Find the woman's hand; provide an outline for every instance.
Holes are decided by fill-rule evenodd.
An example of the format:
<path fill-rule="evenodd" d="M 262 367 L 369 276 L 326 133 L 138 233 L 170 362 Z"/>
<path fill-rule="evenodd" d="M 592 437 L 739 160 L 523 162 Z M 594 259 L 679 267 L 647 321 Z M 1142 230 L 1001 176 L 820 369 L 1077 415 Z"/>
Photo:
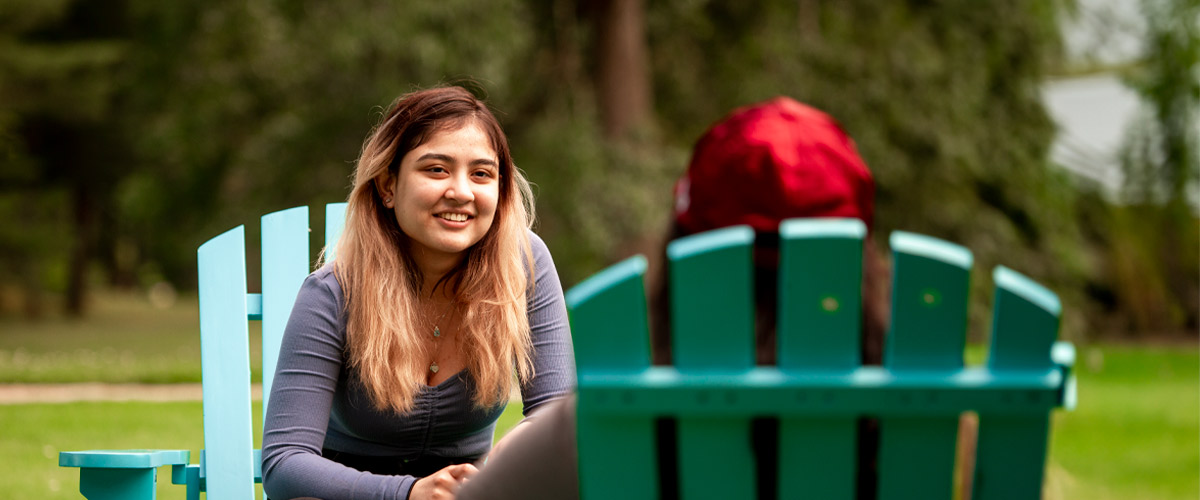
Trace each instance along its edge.
<path fill-rule="evenodd" d="M 446 467 L 429 476 L 422 478 L 415 483 L 409 496 L 410 500 L 450 500 L 454 499 L 460 487 L 467 479 L 478 471 L 473 464 L 458 464 Z"/>

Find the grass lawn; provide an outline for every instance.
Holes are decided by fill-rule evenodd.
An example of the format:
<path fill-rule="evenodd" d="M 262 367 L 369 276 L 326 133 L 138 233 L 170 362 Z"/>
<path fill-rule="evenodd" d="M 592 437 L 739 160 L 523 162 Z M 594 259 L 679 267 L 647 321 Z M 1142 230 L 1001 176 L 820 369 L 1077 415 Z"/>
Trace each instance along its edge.
<path fill-rule="evenodd" d="M 56 316 L 33 322 L 22 318 L 0 316 L 0 383 L 79 382 L 124 382 L 159 383 L 200 382 L 200 349 L 198 307 L 195 295 L 182 296 L 167 309 L 154 309 L 144 296 L 118 293 L 98 293 L 93 295 L 91 311 L 85 321 Z M 261 367 L 260 322 L 250 322 L 252 371 L 257 380 Z"/>
<path fill-rule="evenodd" d="M 1058 411 L 1054 414 L 1046 488 L 1049 499 L 1130 500 L 1195 500 L 1200 498 L 1200 351 L 1195 343 L 1170 346 L 1104 345 L 1079 347 L 1076 370 L 1079 381 L 1079 407 L 1072 412 Z M 0 316 L 0 383 L 96 381 L 113 382 L 199 382 L 199 338 L 195 299 L 184 297 L 169 309 L 152 311 L 141 297 L 98 293 L 93 315 L 84 323 L 54 317 L 39 324 Z M 78 499 L 78 471 L 57 467 L 57 451 L 114 448 L 176 448 L 193 450 L 193 462 L 201 446 L 201 403 L 128 403 L 0 404 L 0 454 L 7 469 L 0 475 L 0 499 L 51 498 Z M 181 498 L 183 489 L 160 480 L 160 498 Z M 498 436 L 516 421 L 520 409 L 509 407 L 498 429 Z M 968 359 L 977 362 L 985 355 L 980 348 L 968 349 Z M 252 350 L 258 351 L 257 332 L 252 330 Z M 261 362 L 252 360 L 256 374 Z"/>
<path fill-rule="evenodd" d="M 1200 499 L 1200 358 L 1195 347 L 1110 347 L 1080 349 L 1077 364 L 1079 383 L 1079 406 L 1074 412 L 1057 412 L 1053 421 L 1048 488 L 1052 492 L 1062 492 L 1057 498 L 1103 500 Z"/>
<path fill-rule="evenodd" d="M 1190 500 L 1200 498 L 1200 356 L 1195 348 L 1169 348 L 1126 346 L 1080 348 L 1078 367 L 1080 405 L 1074 412 L 1055 412 L 1046 487 L 1049 499 Z M 8 469 L 0 478 L 0 498 L 77 498 L 77 470 L 56 467 L 58 450 L 145 447 L 192 449 L 194 454 L 201 448 L 201 405 L 197 403 L 88 403 L 0 405 L 0 429 L 4 429 L 0 450 Z M 500 424 L 505 430 L 517 420 L 519 409 L 510 406 Z M 175 498 L 182 493 L 167 482 L 159 484 L 161 498 Z"/>
<path fill-rule="evenodd" d="M 59 451 L 98 449 L 154 448 L 191 450 L 194 463 L 202 446 L 202 411 L 200 402 L 168 403 L 106 403 L 36 404 L 0 406 L 0 427 L 4 428 L 6 436 L 0 443 L 0 456 L 4 456 L 8 471 L 0 481 L 0 497 L 15 499 L 43 498 L 48 499 L 81 499 L 77 468 L 61 468 L 57 466 Z M 169 468 L 159 468 L 158 498 L 183 498 L 184 489 L 170 483 Z"/>

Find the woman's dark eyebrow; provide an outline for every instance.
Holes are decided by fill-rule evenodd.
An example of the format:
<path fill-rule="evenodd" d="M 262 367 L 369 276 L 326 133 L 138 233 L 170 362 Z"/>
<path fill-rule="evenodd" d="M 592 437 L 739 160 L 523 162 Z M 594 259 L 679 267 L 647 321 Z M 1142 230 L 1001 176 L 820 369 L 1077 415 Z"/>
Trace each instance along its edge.
<path fill-rule="evenodd" d="M 448 155 L 437 153 L 427 153 L 417 158 L 416 162 L 422 162 L 428 160 L 436 160 L 449 163 L 453 161 L 452 157 Z"/>
<path fill-rule="evenodd" d="M 422 162 L 428 160 L 436 160 L 448 163 L 453 163 L 454 160 L 451 156 L 439 153 L 427 153 L 417 158 L 416 162 Z M 470 161 L 471 166 L 486 165 L 495 167 L 497 166 L 497 162 L 491 159 L 481 158 Z"/>
<path fill-rule="evenodd" d="M 482 158 L 471 161 L 471 166 L 486 166 L 494 168 L 498 167 L 497 166 L 497 162 L 490 159 Z"/>

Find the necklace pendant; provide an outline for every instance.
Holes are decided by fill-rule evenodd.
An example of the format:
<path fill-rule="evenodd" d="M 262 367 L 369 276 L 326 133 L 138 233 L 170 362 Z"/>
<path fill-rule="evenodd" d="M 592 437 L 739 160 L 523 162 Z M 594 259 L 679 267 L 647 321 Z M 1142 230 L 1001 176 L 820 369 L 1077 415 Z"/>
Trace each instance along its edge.
<path fill-rule="evenodd" d="M 431 372 L 436 374 L 439 370 L 439 365 L 435 361 L 430 364 L 429 369 Z"/>
<path fill-rule="evenodd" d="M 436 338 L 440 337 L 441 333 L 439 328 L 436 325 L 433 332 L 433 336 Z"/>

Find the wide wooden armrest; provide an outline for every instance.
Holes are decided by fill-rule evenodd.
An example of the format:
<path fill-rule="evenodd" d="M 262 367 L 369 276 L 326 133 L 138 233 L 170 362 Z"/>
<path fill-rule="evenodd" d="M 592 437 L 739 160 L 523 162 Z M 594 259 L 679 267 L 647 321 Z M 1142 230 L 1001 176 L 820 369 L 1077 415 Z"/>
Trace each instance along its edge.
<path fill-rule="evenodd" d="M 96 450 L 63 452 L 59 453 L 59 465 L 63 467 L 80 467 L 80 493 L 90 500 L 128 499 L 143 500 L 150 500 L 154 498 L 157 467 L 172 465 L 172 475 L 183 475 L 190 459 L 190 450 L 161 450 L 143 449 L 141 450 Z"/>
<path fill-rule="evenodd" d="M 190 460 L 190 450 L 163 450 L 143 449 L 141 450 L 96 450 L 60 452 L 59 457 L 59 465 L 63 467 L 115 468 L 155 468 L 167 465 L 187 465 Z"/>

